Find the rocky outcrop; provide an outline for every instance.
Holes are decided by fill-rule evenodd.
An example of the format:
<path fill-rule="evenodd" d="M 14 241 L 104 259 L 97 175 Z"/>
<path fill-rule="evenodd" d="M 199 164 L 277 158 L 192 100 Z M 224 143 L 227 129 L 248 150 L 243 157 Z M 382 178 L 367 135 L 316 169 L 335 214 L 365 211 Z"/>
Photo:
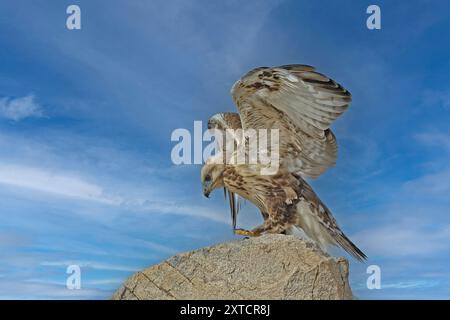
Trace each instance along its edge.
<path fill-rule="evenodd" d="M 291 235 L 265 235 L 260 237 L 228 242 L 173 256 L 167 260 L 135 274 L 127 280 L 121 288 L 114 293 L 113 299 L 301 299 L 352 299 L 352 294 L 348 281 L 348 261 L 343 258 L 335 259 L 322 252 L 315 244 Z"/>

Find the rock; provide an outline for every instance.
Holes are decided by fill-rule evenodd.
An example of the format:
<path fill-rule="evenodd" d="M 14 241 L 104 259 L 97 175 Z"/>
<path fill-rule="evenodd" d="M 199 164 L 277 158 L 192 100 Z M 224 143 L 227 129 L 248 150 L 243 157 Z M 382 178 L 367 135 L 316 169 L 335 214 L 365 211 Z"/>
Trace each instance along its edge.
<path fill-rule="evenodd" d="M 335 259 L 324 253 L 313 243 L 292 235 L 265 235 L 260 237 L 228 242 L 173 256 L 167 260 L 135 274 L 127 280 L 121 288 L 115 292 L 112 298 L 117 300 L 130 299 L 270 299 L 352 299 L 352 294 L 348 281 L 348 261 L 343 258 Z"/>

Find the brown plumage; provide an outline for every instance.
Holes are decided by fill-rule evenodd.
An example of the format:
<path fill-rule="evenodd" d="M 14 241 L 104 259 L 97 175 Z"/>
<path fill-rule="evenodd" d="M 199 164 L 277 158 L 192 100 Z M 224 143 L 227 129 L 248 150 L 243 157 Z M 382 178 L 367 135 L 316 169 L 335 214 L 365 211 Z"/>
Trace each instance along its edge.
<path fill-rule="evenodd" d="M 221 113 L 213 116 L 208 123 L 208 128 L 225 131 L 229 129 L 278 129 L 280 166 L 275 174 L 261 175 L 262 164 L 219 164 L 208 160 L 202 169 L 202 180 L 205 196 L 215 188 L 224 187 L 229 194 L 233 224 L 235 228 L 238 207 L 235 194 L 252 202 L 260 209 L 265 222 L 251 231 L 243 231 L 238 233 L 249 235 L 258 235 L 262 233 L 286 233 L 293 227 L 301 228 L 306 234 L 324 248 L 330 245 L 338 245 L 360 260 L 366 259 L 364 253 L 355 246 L 340 229 L 330 211 L 323 203 L 304 179 L 305 177 L 316 178 L 336 163 L 337 151 L 336 138 L 328 126 L 346 110 L 351 100 L 351 93 L 331 79 L 315 71 L 313 67 L 302 65 L 288 65 L 274 68 L 257 68 L 249 72 L 234 84 L 231 93 L 240 113 Z M 235 146 L 245 144 L 246 140 L 240 133 L 234 135 Z M 226 145 L 222 144 L 219 149 L 226 154 Z"/>

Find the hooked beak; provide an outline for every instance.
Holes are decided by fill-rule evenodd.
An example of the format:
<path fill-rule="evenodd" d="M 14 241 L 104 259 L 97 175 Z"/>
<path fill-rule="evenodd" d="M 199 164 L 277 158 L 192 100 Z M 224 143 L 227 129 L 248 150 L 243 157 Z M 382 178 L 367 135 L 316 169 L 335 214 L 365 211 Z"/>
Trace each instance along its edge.
<path fill-rule="evenodd" d="M 210 187 L 210 185 L 205 183 L 203 186 L 203 193 L 206 198 L 210 198 L 209 197 L 211 191 L 209 187 Z"/>

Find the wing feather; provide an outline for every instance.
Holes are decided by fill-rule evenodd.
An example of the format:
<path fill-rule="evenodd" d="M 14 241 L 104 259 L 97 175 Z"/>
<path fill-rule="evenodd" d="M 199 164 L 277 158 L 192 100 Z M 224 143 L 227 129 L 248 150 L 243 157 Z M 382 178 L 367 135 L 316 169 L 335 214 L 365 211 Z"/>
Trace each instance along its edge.
<path fill-rule="evenodd" d="M 231 93 L 239 111 L 243 129 L 280 129 L 280 154 L 282 162 L 293 172 L 309 177 L 315 178 L 335 163 L 337 155 L 337 145 L 335 137 L 329 128 L 331 124 L 347 109 L 351 99 L 351 94 L 343 87 L 328 77 L 315 71 L 313 67 L 305 65 L 285 65 L 280 67 L 268 68 L 264 67 L 255 69 L 249 72 L 234 85 Z"/>

